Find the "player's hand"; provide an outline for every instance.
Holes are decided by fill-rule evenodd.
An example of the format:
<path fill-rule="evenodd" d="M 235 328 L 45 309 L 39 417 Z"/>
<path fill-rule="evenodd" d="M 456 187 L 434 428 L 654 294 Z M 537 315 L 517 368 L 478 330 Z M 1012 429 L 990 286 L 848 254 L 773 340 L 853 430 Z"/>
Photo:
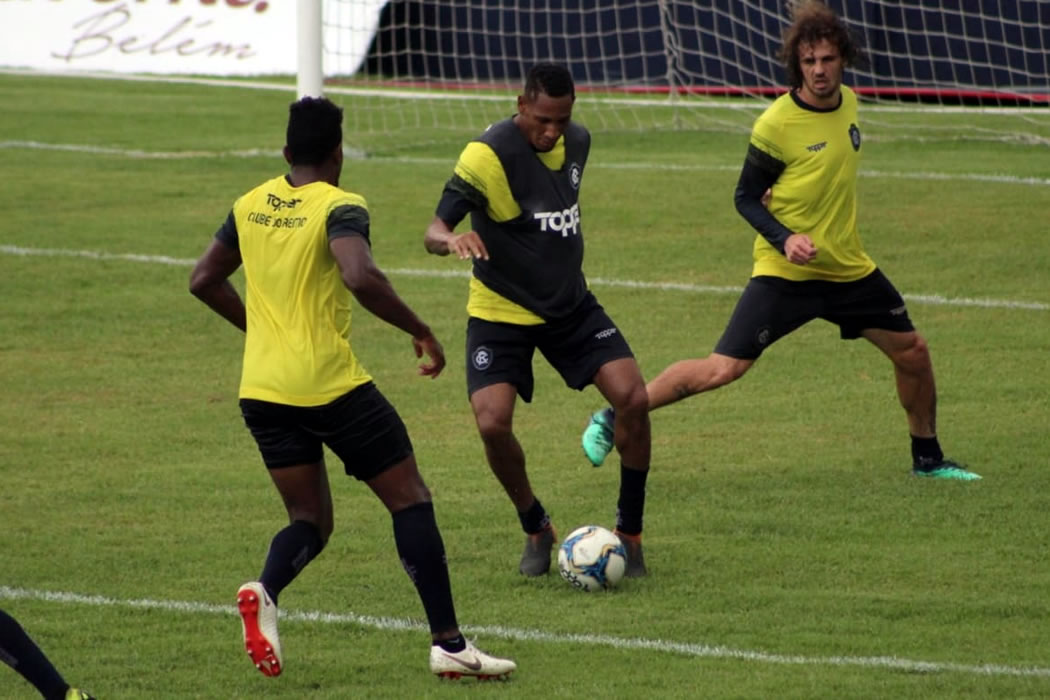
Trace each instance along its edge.
<path fill-rule="evenodd" d="M 795 233 L 789 236 L 785 241 L 784 250 L 785 256 L 789 262 L 799 265 L 805 265 L 816 257 L 817 253 L 817 249 L 808 235 Z"/>
<path fill-rule="evenodd" d="M 488 260 L 489 256 L 486 248 L 480 236 L 474 230 L 456 235 L 450 239 L 447 245 L 450 253 L 458 256 L 461 260 L 474 259 L 479 259 Z"/>
<path fill-rule="evenodd" d="M 418 338 L 412 338 L 416 358 L 421 358 L 425 353 L 429 361 L 419 365 L 419 374 L 435 378 L 439 375 L 445 366 L 446 360 L 443 348 L 439 341 L 431 334 Z"/>

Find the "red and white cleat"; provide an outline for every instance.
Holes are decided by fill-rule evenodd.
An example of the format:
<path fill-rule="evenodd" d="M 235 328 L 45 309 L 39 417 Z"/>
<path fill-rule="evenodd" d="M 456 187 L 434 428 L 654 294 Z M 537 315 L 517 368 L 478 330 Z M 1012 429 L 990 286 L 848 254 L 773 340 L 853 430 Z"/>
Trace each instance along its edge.
<path fill-rule="evenodd" d="M 283 668 L 282 653 L 277 631 L 277 606 L 270 598 L 262 584 L 258 582 L 249 582 L 241 586 L 237 593 L 237 606 L 242 619 L 245 648 L 252 661 L 263 675 L 272 677 L 280 675 Z"/>

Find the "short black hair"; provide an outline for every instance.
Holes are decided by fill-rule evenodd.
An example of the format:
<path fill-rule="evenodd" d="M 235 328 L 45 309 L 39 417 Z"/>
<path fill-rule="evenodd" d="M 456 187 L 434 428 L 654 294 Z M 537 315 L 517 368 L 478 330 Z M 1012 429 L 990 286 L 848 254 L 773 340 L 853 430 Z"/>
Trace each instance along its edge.
<path fill-rule="evenodd" d="M 569 95 L 575 98 L 575 89 L 573 80 L 570 71 L 560 64 L 548 63 L 541 63 L 534 66 L 528 73 L 524 89 L 524 96 L 529 102 L 534 101 L 541 93 L 555 98 Z"/>
<path fill-rule="evenodd" d="M 290 105 L 286 137 L 286 144 L 289 151 L 292 165 L 320 165 L 330 156 L 334 149 L 342 144 L 342 128 L 343 110 L 325 97 L 304 97 Z"/>

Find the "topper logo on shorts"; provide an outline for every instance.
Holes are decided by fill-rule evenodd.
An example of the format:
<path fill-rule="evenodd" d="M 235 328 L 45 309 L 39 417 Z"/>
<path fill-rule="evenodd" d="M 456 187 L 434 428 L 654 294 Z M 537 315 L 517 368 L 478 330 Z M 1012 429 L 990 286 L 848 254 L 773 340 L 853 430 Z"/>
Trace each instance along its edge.
<path fill-rule="evenodd" d="M 560 232 L 562 237 L 567 237 L 570 233 L 577 236 L 580 222 L 580 217 L 578 203 L 563 211 L 545 212 L 534 212 L 534 218 L 540 221 L 541 231 L 547 231 Z"/>
<path fill-rule="evenodd" d="M 491 365 L 493 357 L 491 352 L 486 346 L 480 346 L 475 349 L 471 356 L 472 363 L 475 369 L 482 371 L 486 370 Z"/>
<path fill-rule="evenodd" d="M 618 332 L 617 328 L 612 327 L 607 329 L 602 330 L 595 334 L 594 337 L 599 340 L 608 338 L 614 335 Z"/>

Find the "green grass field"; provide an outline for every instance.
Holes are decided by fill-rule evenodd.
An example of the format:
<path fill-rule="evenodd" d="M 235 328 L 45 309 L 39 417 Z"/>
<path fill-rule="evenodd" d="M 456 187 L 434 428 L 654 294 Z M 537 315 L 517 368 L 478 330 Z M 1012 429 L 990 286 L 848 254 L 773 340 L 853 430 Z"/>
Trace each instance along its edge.
<path fill-rule="evenodd" d="M 868 250 L 910 301 L 910 314 L 931 343 L 938 380 L 940 435 L 947 452 L 986 477 L 973 484 L 919 481 L 911 476 L 907 429 L 886 359 L 865 342 L 841 342 L 834 327 L 817 321 L 781 342 L 740 383 L 653 413 L 654 450 L 646 524 L 649 576 L 602 595 L 579 594 L 555 576 L 525 581 L 516 571 L 522 538 L 512 508 L 487 468 L 466 399 L 462 365 L 467 269 L 462 262 L 425 255 L 421 236 L 463 141 L 475 127 L 378 135 L 347 134 L 370 157 L 346 162 L 342 186 L 366 196 L 373 214 L 373 252 L 400 292 L 434 327 L 451 360 L 434 383 L 417 377 L 409 338 L 358 310 L 353 330 L 357 353 L 409 425 L 445 538 L 461 624 L 483 649 L 516 658 L 520 669 L 507 683 L 439 683 L 426 669 L 428 638 L 417 598 L 396 557 L 389 518 L 370 492 L 331 463 L 337 529 L 327 550 L 281 595 L 285 675 L 267 680 L 253 669 L 243 653 L 233 598 L 238 585 L 258 575 L 269 541 L 286 516 L 236 408 L 241 337 L 186 292 L 189 270 L 241 191 L 285 169 L 279 155 L 290 92 L 0 74 L 0 172 L 4 186 L 0 237 L 0 606 L 18 618 L 72 682 L 104 698 L 636 698 L 1044 698 L 1050 695 L 1050 527 L 1050 371 L 1050 249 L 1045 240 L 1050 208 L 1049 113 L 1026 116 L 1033 140 L 987 138 L 1001 117 L 882 112 L 864 149 L 860 225 Z M 684 131 L 596 129 L 582 200 L 587 241 L 586 271 L 597 294 L 632 343 L 646 376 L 713 347 L 750 272 L 751 233 L 732 208 L 732 192 L 746 145 L 746 124 L 735 118 Z M 579 450 L 579 430 L 601 400 L 594 389 L 574 393 L 538 359 L 535 401 L 518 409 L 516 425 L 534 484 L 563 534 L 583 523 L 613 524 L 617 467 L 591 468 Z M 0 667 L 0 698 L 37 697 L 16 673 Z M 1003 115 L 1003 130 L 1017 130 L 1017 118 Z"/>

